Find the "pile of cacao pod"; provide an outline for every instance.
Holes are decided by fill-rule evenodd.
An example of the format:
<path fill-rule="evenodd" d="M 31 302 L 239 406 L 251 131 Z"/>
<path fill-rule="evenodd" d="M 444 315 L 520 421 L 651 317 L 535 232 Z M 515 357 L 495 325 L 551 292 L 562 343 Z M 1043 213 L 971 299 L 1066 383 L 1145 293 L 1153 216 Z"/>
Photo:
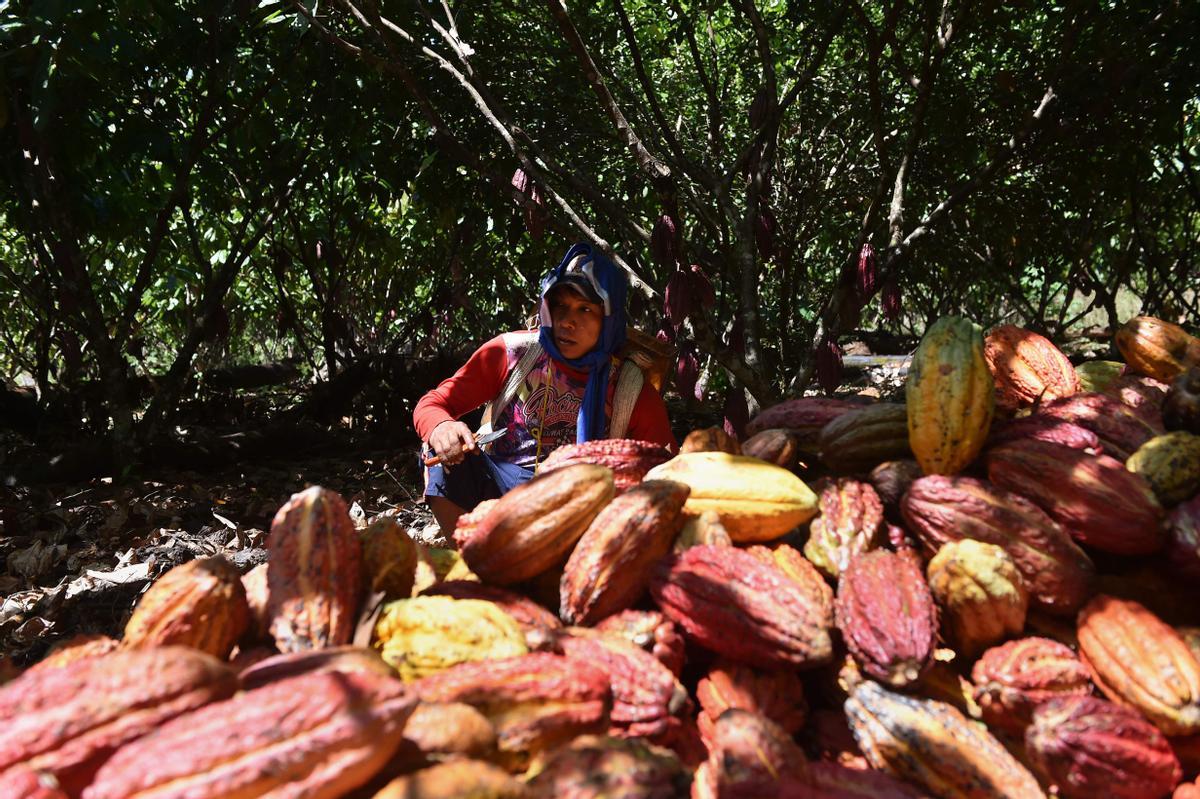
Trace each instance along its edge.
<path fill-rule="evenodd" d="M 739 442 L 716 428 L 692 432 L 676 455 L 644 441 L 606 440 L 557 449 L 533 480 L 461 517 L 451 551 L 416 545 L 393 517 L 381 515 L 359 530 L 336 492 L 310 487 L 279 508 L 268 537 L 268 562 L 242 576 L 221 558 L 200 559 L 168 571 L 140 598 L 120 641 L 97 636 L 68 642 L 0 689 L 0 797 L 359 797 L 381 799 L 464 797 L 839 797 L 1195 797 L 1200 761 L 1200 608 L 1193 583 L 1200 574 L 1200 343 L 1175 325 L 1139 316 L 1115 336 L 1126 361 L 1073 365 L 1047 338 L 1008 325 L 988 333 L 959 317 L 935 322 L 914 355 L 903 404 L 802 397 L 762 411 Z"/>

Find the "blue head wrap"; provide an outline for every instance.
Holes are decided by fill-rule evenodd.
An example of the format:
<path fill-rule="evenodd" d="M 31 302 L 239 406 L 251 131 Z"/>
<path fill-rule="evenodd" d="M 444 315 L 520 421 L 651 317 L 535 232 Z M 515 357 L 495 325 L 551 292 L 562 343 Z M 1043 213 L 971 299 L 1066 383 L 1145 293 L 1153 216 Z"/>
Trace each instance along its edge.
<path fill-rule="evenodd" d="M 539 343 L 551 357 L 576 369 L 588 372 L 588 379 L 577 422 L 577 443 L 603 438 L 605 431 L 605 410 L 611 358 L 624 341 L 626 328 L 625 307 L 627 280 L 625 274 L 602 253 L 585 243 L 578 243 L 570 248 L 560 263 L 541 281 L 541 295 Z M 570 359 L 564 358 L 555 344 L 547 294 L 567 273 L 585 278 L 604 303 L 605 314 L 599 339 L 595 347 L 580 358 Z"/>

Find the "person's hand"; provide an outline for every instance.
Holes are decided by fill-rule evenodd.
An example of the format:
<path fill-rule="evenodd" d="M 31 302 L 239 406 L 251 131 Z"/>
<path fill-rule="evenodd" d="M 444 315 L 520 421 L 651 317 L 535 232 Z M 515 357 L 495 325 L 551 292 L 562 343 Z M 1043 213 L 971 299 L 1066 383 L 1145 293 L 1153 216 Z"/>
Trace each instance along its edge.
<path fill-rule="evenodd" d="M 429 436 L 427 443 L 432 450 L 441 457 L 443 464 L 454 465 L 462 462 L 467 452 L 474 451 L 477 447 L 473 433 L 467 425 L 459 421 L 447 420 L 437 425 Z"/>

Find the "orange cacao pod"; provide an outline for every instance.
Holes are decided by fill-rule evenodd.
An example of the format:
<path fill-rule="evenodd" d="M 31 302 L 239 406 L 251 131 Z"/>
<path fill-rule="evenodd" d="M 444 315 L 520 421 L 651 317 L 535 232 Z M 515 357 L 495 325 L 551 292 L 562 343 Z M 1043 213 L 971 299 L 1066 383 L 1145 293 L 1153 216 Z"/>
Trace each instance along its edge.
<path fill-rule="evenodd" d="M 403 741 L 389 769 L 397 766 L 404 772 L 427 766 L 437 761 L 459 758 L 475 758 L 487 760 L 494 756 L 497 748 L 497 738 L 494 726 L 480 711 L 464 703 L 419 702 L 404 726 Z"/>
<path fill-rule="evenodd" d="M 613 697 L 609 733 L 613 735 L 644 738 L 660 743 L 666 743 L 683 727 L 683 717 L 690 716 L 692 705 L 687 692 L 668 668 L 650 654 L 631 643 L 580 628 L 572 628 L 570 634 L 559 637 L 558 643 L 564 655 L 590 664 L 604 671 L 609 679 Z"/>
<path fill-rule="evenodd" d="M 160 726 L 166 720 L 233 694 L 237 687 L 236 674 L 218 660 L 194 649 L 182 647 L 158 647 L 153 649 L 120 651 L 57 668 L 23 674 L 0 689 L 0 753 L 0 772 L 18 763 L 53 774 L 69 794 L 75 795 L 113 751 Z"/>
<path fill-rule="evenodd" d="M 604 731 L 607 727 L 612 698 L 609 677 L 603 670 L 589 663 L 560 655 L 539 652 L 508 659 L 460 664 L 410 685 L 424 702 L 462 702 L 478 708 L 496 727 L 499 751 L 514 756 L 539 752 L 583 733 Z"/>
<path fill-rule="evenodd" d="M 1171 735 L 1187 735 L 1200 732 L 1200 665 L 1179 633 L 1137 602 L 1099 595 L 1080 610 L 1077 632 L 1081 657 L 1092 671 L 1094 681 L 1111 700 L 1135 708 L 1165 733 Z"/>
<path fill-rule="evenodd" d="M 1049 339 L 1032 331 L 1012 325 L 1002 325 L 989 332 L 984 341 L 984 356 L 994 381 L 996 407 L 1010 411 L 1039 402 L 1072 395 L 1079 391 L 1079 380 L 1070 361 Z"/>
<path fill-rule="evenodd" d="M 540 472 L 544 474 L 551 470 L 578 463 L 587 463 L 606 467 L 612 470 L 616 495 L 622 493 L 641 481 L 650 469 L 670 459 L 672 455 L 667 448 L 659 444 L 629 439 L 598 439 L 582 443 L 563 446 L 556 449 L 543 462 Z"/>
<path fill-rule="evenodd" d="M 275 515 L 267 542 L 269 569 L 267 573 L 270 632 L 281 653 L 348 644 L 353 634 L 361 591 L 361 544 L 344 500 L 334 491 L 315 486 L 292 496 Z"/>
<path fill-rule="evenodd" d="M 653 655 L 678 677 L 682 671 L 685 655 L 685 643 L 676 625 L 659 611 L 626 610 L 604 619 L 594 627 L 597 631 L 632 643 Z"/>
<path fill-rule="evenodd" d="M 394 515 L 379 515 L 361 533 L 363 556 L 363 584 L 372 592 L 382 592 L 391 598 L 407 598 L 412 594 L 418 557 L 417 546 L 404 527 Z"/>
<path fill-rule="evenodd" d="M 931 664 L 938 630 L 937 610 L 917 560 L 886 550 L 876 550 L 853 557 L 838 583 L 835 620 L 850 651 L 867 674 L 892 686 L 901 687 L 913 684 Z"/>
<path fill-rule="evenodd" d="M 798 667 L 822 665 L 832 658 L 832 604 L 829 600 L 829 590 L 814 568 L 800 583 L 774 564 L 766 563 L 747 551 L 726 547 L 698 546 L 660 560 L 651 581 L 651 594 L 659 607 L 701 646 L 735 660 L 761 666 Z"/>
<path fill-rule="evenodd" d="M 202 795 L 208 799 L 237 799 L 248 796 L 304 796 L 316 799 L 334 799 L 367 782 L 390 758 L 400 745 L 404 725 L 416 702 L 395 678 L 368 673 L 323 672 L 306 674 L 270 684 L 179 717 L 121 749 L 103 765 L 84 794 L 84 799 L 125 799 L 134 795 L 177 799 Z"/>
<path fill-rule="evenodd" d="M 901 503 L 901 512 L 907 528 L 917 536 L 930 557 L 948 542 L 973 539 L 1002 547 L 1012 558 L 1023 579 L 1035 605 L 1058 615 L 1074 615 L 1091 594 L 1095 570 L 1090 558 L 1071 540 L 1067 532 L 1038 507 L 1023 497 L 970 477 L 929 476 L 914 481 Z"/>
<path fill-rule="evenodd" d="M 599 736 L 581 736 L 557 751 L 529 783 L 530 790 L 536 799 L 604 799 L 608 797 L 621 797 L 625 799 L 671 799 L 687 795 L 689 778 L 678 758 L 670 752 L 647 744 L 643 741 Z"/>
<path fill-rule="evenodd" d="M 468 538 L 459 536 L 460 528 L 455 535 L 467 564 L 483 581 L 500 585 L 508 585 L 535 577 L 551 569 L 565 559 L 594 518 L 613 499 L 613 472 L 606 467 L 579 463 L 550 471 L 514 488 L 498 500 Z"/>
<path fill-rule="evenodd" d="M 987 731 L 970 721 L 952 706 L 941 702 L 895 693 L 870 680 L 863 680 L 852 688 L 844 706 L 851 728 L 860 747 L 873 767 L 887 771 L 939 797 L 970 799 L 1044 799 L 1044 795 L 1033 776 Z"/>
<path fill-rule="evenodd" d="M 1140 373 L 1164 382 L 1169 382 L 1180 373 L 1193 366 L 1200 365 L 1200 341 L 1175 324 L 1150 316 L 1137 316 L 1127 321 L 1114 335 L 1115 344 L 1131 368 Z"/>
<path fill-rule="evenodd" d="M 569 624 L 590 625 L 607 616 L 630 607 L 644 594 L 654 563 L 668 552 L 683 524 L 683 507 L 691 491 L 687 485 L 667 480 L 648 480 L 632 488 L 601 510 L 576 544 L 564 568 L 560 589 L 560 616 Z"/>
<path fill-rule="evenodd" d="M 1097 795 L 1119 799 L 1155 799 L 1168 793 L 1180 779 L 1181 769 L 1177 759 L 1163 734 L 1133 711 L 1093 696 L 1068 696 L 1053 699 L 1037 707 L 1025 735 L 1026 751 L 1035 768 L 1047 783 L 1056 786 L 1057 794 L 1068 799 L 1090 799 Z"/>
<path fill-rule="evenodd" d="M 155 581 L 139 600 L 124 630 L 123 642 L 126 647 L 141 648 L 165 645 L 179 645 L 191 647 L 225 660 L 248 626 L 250 613 L 240 575 L 231 563 L 222 556 L 196 559 L 170 569 Z"/>
<path fill-rule="evenodd" d="M 818 498 L 819 515 L 811 522 L 809 538 L 804 547 L 804 555 L 827 576 L 836 580 L 855 555 L 872 549 L 879 545 L 883 528 L 883 507 L 878 495 L 870 484 L 847 478 L 840 478 L 826 483 L 820 487 Z"/>
<path fill-rule="evenodd" d="M 983 720 L 992 728 L 1022 735 L 1031 720 L 1034 709 L 1043 702 L 1064 695 L 1087 695 L 1091 693 L 1091 683 L 1088 669 L 1069 647 L 1047 638 L 1026 637 L 988 649 L 975 663 L 971 674 L 974 687 L 974 698 L 980 708 Z"/>
<path fill-rule="evenodd" d="M 270 619 L 268 605 L 268 562 L 263 562 L 243 574 L 241 579 L 249 613 L 249 618 L 246 633 L 247 642 L 259 642 L 269 637 Z"/>
<path fill-rule="evenodd" d="M 1096 456 L 1063 446 L 1035 440 L 1021 440 L 990 450 L 987 459 L 988 475 L 992 482 L 1032 500 L 1063 526 L 1076 541 L 1114 554 L 1147 554 L 1159 550 L 1165 542 L 1163 511 L 1145 479 L 1128 471 L 1121 462 L 1104 455 Z"/>
<path fill-rule="evenodd" d="M 698 721 L 701 736 L 706 741 L 712 741 L 715 722 L 726 710 L 737 707 L 769 718 L 788 734 L 793 735 L 803 727 L 808 711 L 801 681 L 796 673 L 788 670 L 760 670 L 730 661 L 719 661 L 697 684 L 696 693 L 701 709 Z"/>

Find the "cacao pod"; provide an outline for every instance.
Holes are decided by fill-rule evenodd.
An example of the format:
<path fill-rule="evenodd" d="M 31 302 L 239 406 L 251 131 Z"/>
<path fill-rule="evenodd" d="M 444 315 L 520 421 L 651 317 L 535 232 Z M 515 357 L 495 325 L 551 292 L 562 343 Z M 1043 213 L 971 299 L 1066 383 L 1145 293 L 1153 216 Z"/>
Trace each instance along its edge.
<path fill-rule="evenodd" d="M 651 595 L 660 608 L 700 645 L 734 660 L 760 666 L 801 667 L 822 665 L 832 658 L 832 604 L 829 600 L 829 590 L 814 568 L 804 582 L 789 577 L 779 566 L 762 562 L 751 553 L 728 547 L 696 546 L 678 555 L 669 555 L 658 563 L 651 582 Z"/>
<path fill-rule="evenodd" d="M 1094 681 L 1111 700 L 1135 708 L 1167 735 L 1187 735 L 1200 732 L 1200 664 L 1177 632 L 1139 603 L 1099 594 L 1080 611 L 1077 628 L 1080 655 L 1092 672 Z"/>
<path fill-rule="evenodd" d="M 809 767 L 811 778 L 816 790 L 812 795 L 816 799 L 903 799 L 922 799 L 922 795 L 915 788 L 897 780 L 884 772 L 867 769 L 850 768 L 829 762 L 815 761 Z"/>
<path fill-rule="evenodd" d="M 718 661 L 696 685 L 696 696 L 702 709 L 698 719 L 700 734 L 705 741 L 712 741 L 716 720 L 729 708 L 738 708 L 763 716 L 776 723 L 787 735 L 794 735 L 804 726 L 808 711 L 801 681 L 796 673 L 786 670 L 759 670 L 732 661 Z"/>
<path fill-rule="evenodd" d="M 832 470 L 839 473 L 852 473 L 867 472 L 883 461 L 911 457 L 907 422 L 908 414 L 904 405 L 893 403 L 875 403 L 841 415 L 825 426 L 819 434 L 818 443 L 821 460 Z"/>
<path fill-rule="evenodd" d="M 1059 696 L 1090 695 L 1091 689 L 1089 670 L 1069 647 L 1047 638 L 1025 637 L 988 649 L 976 662 L 972 670 L 973 694 L 985 722 L 991 728 L 1021 735 L 1031 722 L 1034 709 L 1042 703 Z"/>
<path fill-rule="evenodd" d="M 267 541 L 269 569 L 267 573 L 270 632 L 281 653 L 349 644 L 353 634 L 361 591 L 361 543 L 352 523 L 345 501 L 334 491 L 314 486 L 292 496 L 275 515 Z"/>
<path fill-rule="evenodd" d="M 1160 732 L 1131 710 L 1092 696 L 1070 696 L 1052 699 L 1036 708 L 1025 736 L 1026 748 L 1029 758 L 1047 783 L 1056 787 L 1057 794 L 1068 799 L 1089 799 L 1099 795 L 1121 799 L 1156 799 L 1168 793 L 1180 779 L 1180 765 L 1167 740 Z"/>
<path fill-rule="evenodd" d="M 141 648 L 168 645 L 188 646 L 225 660 L 248 626 L 250 613 L 240 575 L 230 562 L 221 556 L 193 560 L 170 569 L 154 582 L 139 600 L 125 628 L 123 642 L 126 647 Z"/>
<path fill-rule="evenodd" d="M 710 427 L 691 431 L 685 438 L 679 449 L 680 453 L 713 451 L 711 452 L 724 452 L 735 455 L 741 455 L 741 448 L 737 440 L 720 427 Z"/>
<path fill-rule="evenodd" d="M 1200 365 L 1183 372 L 1172 382 L 1163 406 L 1163 416 L 1165 427 L 1170 430 L 1184 430 L 1200 436 Z"/>
<path fill-rule="evenodd" d="M 614 496 L 613 472 L 606 467 L 580 463 L 553 470 L 515 487 L 498 500 L 469 537 L 460 537 L 457 528 L 455 534 L 465 560 L 473 572 L 486 582 L 507 585 L 535 577 L 562 562 L 599 512 Z"/>
<path fill-rule="evenodd" d="M 1100 437 L 1091 430 L 1071 422 L 1044 413 L 1034 413 L 1030 415 L 1010 420 L 998 420 L 994 424 L 988 439 L 988 447 L 995 447 L 1011 441 L 1029 438 L 1057 444 L 1098 454 L 1102 451 L 1102 443 Z"/>
<path fill-rule="evenodd" d="M 934 796 L 950 799 L 992 799 L 997 796 L 1012 799 L 1044 799 L 1044 795 L 1033 776 L 988 732 L 970 721 L 952 706 L 941 702 L 897 694 L 867 679 L 853 686 L 845 703 L 845 711 L 856 740 L 872 766 L 889 772 L 924 789 Z"/>
<path fill-rule="evenodd" d="M 687 794 L 689 778 L 678 758 L 672 753 L 638 740 L 596 736 L 581 736 L 555 752 L 540 772 L 529 781 L 529 789 L 536 799 L 606 799 L 611 796 L 626 799 L 674 799 Z"/>
<path fill-rule="evenodd" d="M 242 575 L 241 579 L 249 613 L 246 635 L 246 641 L 251 643 L 265 640 L 269 637 L 270 621 L 268 602 L 268 562 L 263 562 Z"/>
<path fill-rule="evenodd" d="M 804 555 L 826 575 L 836 580 L 854 556 L 878 546 L 881 538 L 883 519 L 883 507 L 878 495 L 870 484 L 847 478 L 841 478 L 829 482 L 821 487 L 818 501 L 819 515 L 811 522 L 809 538 L 804 547 Z"/>
<path fill-rule="evenodd" d="M 1126 459 L 1143 444 L 1151 438 L 1164 432 L 1161 423 L 1155 424 L 1146 420 L 1126 404 L 1105 394 L 1083 393 L 1046 403 L 1038 410 L 1037 415 L 1062 420 L 1088 429 L 1096 434 L 1105 453 L 1122 461 Z"/>
<path fill-rule="evenodd" d="M 890 519 L 898 509 L 902 498 L 914 481 L 922 476 L 920 468 L 915 460 L 907 459 L 883 461 L 870 472 L 869 481 L 874 488 Z"/>
<path fill-rule="evenodd" d="M 371 592 L 383 592 L 388 598 L 397 599 L 411 597 L 418 557 L 416 544 L 394 515 L 380 515 L 371 521 L 361 535 L 364 567 L 363 582 Z"/>
<path fill-rule="evenodd" d="M 1177 506 L 1171 512 L 1167 520 L 1167 535 L 1166 554 L 1174 570 L 1180 574 L 1190 578 L 1200 579 L 1200 495 Z"/>
<path fill-rule="evenodd" d="M 1149 316 L 1137 316 L 1127 321 L 1114 335 L 1114 342 L 1131 368 L 1140 373 L 1164 382 L 1170 382 L 1179 374 L 1194 366 L 1200 365 L 1200 341 L 1175 324 Z"/>
<path fill-rule="evenodd" d="M 1122 375 L 1108 385 L 1104 392 L 1128 406 L 1145 423 L 1157 431 L 1165 430 L 1165 425 L 1163 412 L 1169 385 L 1146 376 L 1129 373 Z"/>
<path fill-rule="evenodd" d="M 785 469 L 751 457 L 718 452 L 694 452 L 679 455 L 647 473 L 646 480 L 669 480 L 686 484 L 691 490 L 683 509 L 685 514 L 698 515 L 707 510 L 715 511 L 734 542 L 756 542 L 776 539 L 809 520 L 816 512 L 816 496 L 800 478 Z"/>
<path fill-rule="evenodd" d="M 476 599 L 455 599 L 443 596 L 422 596 L 389 602 L 374 627 L 373 643 L 387 663 L 407 682 L 419 679 L 461 663 L 513 657 L 526 654 L 525 634 L 515 620 L 494 603 Z"/>
<path fill-rule="evenodd" d="M 238 676 L 243 690 L 252 690 L 270 683 L 302 674 L 332 671 L 345 673 L 366 672 L 394 678 L 397 674 L 376 651 L 364 647 L 345 646 L 268 656 L 256 661 L 239 671 Z"/>
<path fill-rule="evenodd" d="M 1159 550 L 1165 542 L 1163 511 L 1147 482 L 1140 476 L 1127 471 L 1122 463 L 1105 455 L 1096 456 L 1063 446 L 1034 440 L 1020 440 L 990 450 L 987 459 L 988 475 L 992 482 L 1032 500 L 1063 526 L 1076 541 L 1103 551 L 1119 554 L 1147 554 Z"/>
<path fill-rule="evenodd" d="M 938 630 L 937 610 L 916 559 L 885 550 L 876 550 L 853 557 L 838 584 L 835 620 L 851 653 L 868 675 L 896 687 L 906 687 L 916 682 L 931 664 Z"/>
<path fill-rule="evenodd" d="M 797 440 L 790 432 L 780 429 L 767 429 L 754 434 L 741 444 L 742 454 L 760 459 L 789 470 L 796 468 L 799 458 L 799 446 Z"/>
<path fill-rule="evenodd" d="M 1126 462 L 1126 467 L 1129 471 L 1144 477 L 1151 487 L 1156 497 L 1163 506 L 1173 506 L 1194 496 L 1200 489 L 1200 436 L 1184 431 L 1178 431 L 1151 438 L 1137 450 Z"/>
<path fill-rule="evenodd" d="M 389 759 L 401 743 L 403 727 L 416 702 L 397 679 L 374 674 L 327 672 L 302 675 L 258 688 L 178 717 L 122 748 L 105 763 L 83 795 L 85 799 L 125 799 L 136 796 L 153 796 L 168 799 L 203 796 L 207 799 L 237 799 L 248 796 L 304 796 L 319 799 L 336 799 L 368 781 Z"/>
<path fill-rule="evenodd" d="M 673 551 L 680 552 L 697 545 L 733 546 L 732 540 L 716 512 L 712 510 L 707 510 L 696 516 L 686 516 L 684 523 L 672 547 Z"/>
<path fill-rule="evenodd" d="M 865 302 L 874 294 L 878 281 L 878 261 L 873 246 L 867 241 L 861 248 L 858 259 L 855 284 L 855 291 L 859 298 Z"/>
<path fill-rule="evenodd" d="M 1050 613 L 1073 616 L 1091 594 L 1095 573 L 1091 559 L 1071 541 L 1067 532 L 1035 505 L 1022 497 L 970 477 L 930 476 L 914 481 L 901 503 L 901 512 L 907 526 L 918 538 L 931 556 L 947 543 L 970 538 L 1000 546 L 1008 553 L 1020 572 L 1034 604 Z"/>
<path fill-rule="evenodd" d="M 80 661 L 105 655 L 118 649 L 121 645 L 117 640 L 104 635 L 92 634 L 80 634 L 57 644 L 43 659 L 26 670 L 25 674 L 37 671 L 58 668 Z"/>
<path fill-rule="evenodd" d="M 930 326 L 913 356 L 905 384 L 909 443 L 916 459 L 926 474 L 955 474 L 971 463 L 983 448 L 994 410 L 994 391 L 992 378 L 983 354 L 983 343 L 980 328 L 969 320 L 958 317 L 943 317 Z"/>
<path fill-rule="evenodd" d="M 1108 386 L 1122 374 L 1126 365 L 1117 361 L 1098 360 L 1082 363 L 1075 367 L 1077 375 L 1080 381 L 1080 392 L 1104 392 Z"/>
<path fill-rule="evenodd" d="M 543 462 L 539 472 L 543 474 L 556 468 L 579 463 L 588 463 L 606 467 L 613 470 L 615 493 L 619 495 L 633 486 L 641 482 L 650 469 L 670 459 L 672 454 L 661 444 L 629 439 L 598 439 L 582 443 L 557 447 Z"/>
<path fill-rule="evenodd" d="M 1028 605 L 1028 594 L 1016 565 L 1004 549 L 998 546 L 971 539 L 964 539 L 943 545 L 929 563 L 927 569 L 929 588 L 945 613 L 945 617 L 955 649 L 968 658 L 973 658 L 985 649 L 1009 636 L 1018 634 L 1023 629 Z"/>
<path fill-rule="evenodd" d="M 681 674 L 685 658 L 684 641 L 675 623 L 658 611 L 626 610 L 609 617 L 598 623 L 595 628 L 598 632 L 630 642 L 653 655 L 677 677 Z"/>
<path fill-rule="evenodd" d="M 996 407 L 1009 411 L 1061 397 L 1071 396 L 1079 391 L 1079 379 L 1069 359 L 1048 339 L 1032 331 L 1012 325 L 1002 325 L 989 332 L 984 341 L 984 355 L 994 380 Z"/>
<path fill-rule="evenodd" d="M 843 365 L 843 354 L 839 345 L 833 340 L 825 338 L 818 345 L 815 354 L 815 372 L 818 383 L 826 394 L 833 394 L 841 384 Z"/>
<path fill-rule="evenodd" d="M 802 452 L 816 453 L 816 438 L 824 426 L 842 414 L 863 407 L 858 403 L 843 399 L 816 397 L 805 397 L 784 401 L 765 409 L 748 422 L 746 432 L 751 436 L 768 429 L 783 429 L 795 436 Z"/>
<path fill-rule="evenodd" d="M 68 794 L 75 796 L 112 752 L 161 726 L 166 720 L 232 695 L 238 687 L 235 673 L 213 657 L 191 648 L 168 646 L 142 650 L 129 650 L 78 661 L 64 667 L 28 672 L 0 688 L 0 763 L 0 773 L 18 763 L 54 775 Z"/>
<path fill-rule="evenodd" d="M 755 797 L 777 797 L 781 799 L 798 799 L 812 795 L 806 757 L 788 734 L 768 718 L 739 708 L 731 708 L 723 713 L 714 723 L 708 763 L 718 798 L 751 799 Z"/>
<path fill-rule="evenodd" d="M 389 768 L 398 767 L 406 772 L 428 766 L 438 761 L 462 758 L 488 759 L 495 756 L 497 745 L 497 734 L 492 724 L 478 709 L 463 703 L 419 702 L 405 724 L 402 744 Z"/>
<path fill-rule="evenodd" d="M 688 485 L 666 480 L 647 480 L 615 499 L 599 513 L 576 544 L 563 571 L 560 588 L 560 616 L 570 624 L 591 625 L 603 618 L 630 607 L 644 594 L 653 564 L 669 551 L 684 522 L 683 509 L 690 493 Z"/>
<path fill-rule="evenodd" d="M 513 591 L 468 580 L 454 580 L 438 583 L 423 591 L 422 596 L 447 596 L 456 599 L 471 599 L 492 602 L 514 619 L 524 632 L 527 647 L 532 650 L 540 647 L 554 631 L 561 629 L 562 624 L 556 615 L 530 598 Z"/>
<path fill-rule="evenodd" d="M 478 760 L 459 760 L 434 765 L 395 779 L 373 795 L 371 799 L 477 799 L 532 799 L 532 795 L 526 785 L 496 765 Z"/>
<path fill-rule="evenodd" d="M 16 799 L 68 799 L 67 794 L 62 791 L 53 775 L 30 768 L 21 763 L 4 771 L 0 771 L 0 796 Z"/>

